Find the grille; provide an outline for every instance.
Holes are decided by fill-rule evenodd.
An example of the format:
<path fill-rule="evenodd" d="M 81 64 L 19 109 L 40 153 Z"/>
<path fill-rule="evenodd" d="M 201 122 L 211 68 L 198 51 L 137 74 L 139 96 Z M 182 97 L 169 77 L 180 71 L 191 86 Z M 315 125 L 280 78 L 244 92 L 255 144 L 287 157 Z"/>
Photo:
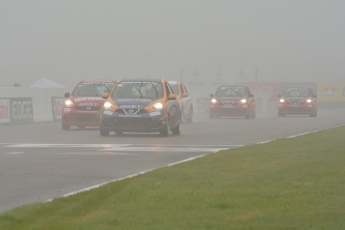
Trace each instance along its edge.
<path fill-rule="evenodd" d="M 95 106 L 77 106 L 76 109 L 80 111 L 97 111 L 101 109 L 101 107 Z"/>
<path fill-rule="evenodd" d="M 219 108 L 218 112 L 224 114 L 233 114 L 239 112 L 239 109 L 237 108 Z"/>
<path fill-rule="evenodd" d="M 299 105 L 301 102 L 301 100 L 297 99 L 290 99 L 289 101 L 291 102 L 288 104 L 295 105 Z"/>
<path fill-rule="evenodd" d="M 131 109 L 118 109 L 114 112 L 118 113 L 123 114 L 132 114 L 128 111 Z M 139 109 L 138 113 L 137 110 L 138 109 L 134 109 L 133 115 L 134 114 L 140 114 L 149 113 L 144 109 Z"/>
<path fill-rule="evenodd" d="M 139 117 L 141 118 L 135 117 L 117 117 L 116 120 L 116 122 L 112 121 L 114 126 L 116 127 L 127 128 L 144 128 L 149 126 L 152 121 L 152 118 L 150 117 Z"/>
<path fill-rule="evenodd" d="M 72 117 L 74 121 L 79 122 L 99 122 L 100 120 L 100 116 L 97 114 L 73 114 Z"/>
<path fill-rule="evenodd" d="M 290 107 L 286 108 L 286 111 L 289 113 L 301 113 L 305 111 L 305 108 L 303 107 Z"/>

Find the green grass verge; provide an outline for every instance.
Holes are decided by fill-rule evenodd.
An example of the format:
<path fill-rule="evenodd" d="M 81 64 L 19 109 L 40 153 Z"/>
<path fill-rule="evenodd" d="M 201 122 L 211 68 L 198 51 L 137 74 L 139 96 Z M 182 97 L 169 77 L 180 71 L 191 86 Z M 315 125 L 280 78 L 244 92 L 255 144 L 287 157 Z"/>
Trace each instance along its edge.
<path fill-rule="evenodd" d="M 0 229 L 101 229 L 217 229 L 345 229 L 345 127 L 340 127 L 289 139 L 281 139 L 261 145 L 256 144 L 211 154 L 193 161 L 152 171 L 143 175 L 109 184 L 96 189 L 66 198 L 60 198 L 48 203 L 28 205 L 0 214 Z"/>

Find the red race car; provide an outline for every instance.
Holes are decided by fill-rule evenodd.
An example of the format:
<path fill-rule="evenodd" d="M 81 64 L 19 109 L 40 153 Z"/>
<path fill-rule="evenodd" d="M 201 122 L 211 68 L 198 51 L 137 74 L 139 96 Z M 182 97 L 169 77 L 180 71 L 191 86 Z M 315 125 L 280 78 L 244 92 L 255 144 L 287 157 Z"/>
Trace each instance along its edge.
<path fill-rule="evenodd" d="M 84 80 L 78 83 L 78 84 L 74 89 L 72 93 L 65 93 L 66 100 L 63 106 L 62 111 L 62 121 L 61 125 L 63 130 L 69 130 L 73 124 L 79 128 L 83 128 L 86 126 L 100 126 L 100 111 L 104 103 L 105 99 L 101 98 L 103 93 L 110 93 L 113 88 L 117 82 L 117 80 L 99 79 L 91 79 L 89 80 Z"/>
<path fill-rule="evenodd" d="M 255 118 L 255 103 L 254 96 L 250 90 L 247 86 L 237 85 L 221 85 L 217 90 L 215 94 L 210 94 L 211 99 L 210 103 L 209 112 L 209 116 L 212 120 L 214 118 L 227 117 L 240 117 L 244 116 L 246 119 Z"/>
<path fill-rule="evenodd" d="M 283 95 L 278 95 L 279 100 L 278 103 L 278 117 L 285 116 L 288 114 L 295 115 L 308 115 L 312 117 L 317 117 L 317 97 L 313 93 L 311 89 L 307 87 L 289 87 L 284 90 Z"/>

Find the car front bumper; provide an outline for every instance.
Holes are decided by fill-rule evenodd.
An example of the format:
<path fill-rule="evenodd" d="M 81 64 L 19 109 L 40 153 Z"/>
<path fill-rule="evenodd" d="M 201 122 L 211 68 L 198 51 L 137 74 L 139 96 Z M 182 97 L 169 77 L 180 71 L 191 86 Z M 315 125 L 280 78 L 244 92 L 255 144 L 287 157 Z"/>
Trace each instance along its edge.
<path fill-rule="evenodd" d="M 63 108 L 62 115 L 62 123 L 65 125 L 85 126 L 99 126 L 100 124 L 100 110 L 94 111 L 82 111 L 71 108 Z"/>
<path fill-rule="evenodd" d="M 167 122 L 168 114 L 163 111 L 159 111 L 155 112 L 139 114 L 126 114 L 114 112 L 106 110 L 101 110 L 101 117 L 100 128 L 104 130 L 123 132 L 159 132 L 163 130 Z"/>
<path fill-rule="evenodd" d="M 249 107 L 248 105 L 243 105 L 231 106 L 226 106 L 210 105 L 209 111 L 210 115 L 219 117 L 223 116 L 240 117 L 248 115 Z"/>
<path fill-rule="evenodd" d="M 278 107 L 278 113 L 285 114 L 303 115 L 306 115 L 311 113 L 316 110 L 316 106 L 312 105 L 314 104 L 302 105 L 283 105 L 279 104 Z"/>

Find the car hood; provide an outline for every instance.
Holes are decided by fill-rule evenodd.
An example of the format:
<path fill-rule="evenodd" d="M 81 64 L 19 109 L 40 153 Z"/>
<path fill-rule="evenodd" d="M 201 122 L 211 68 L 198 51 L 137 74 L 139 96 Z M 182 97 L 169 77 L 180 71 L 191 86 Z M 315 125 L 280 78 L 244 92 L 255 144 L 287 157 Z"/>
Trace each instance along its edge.
<path fill-rule="evenodd" d="M 297 103 L 302 101 L 308 98 L 309 97 L 283 97 L 285 98 L 289 101 L 293 103 Z"/>
<path fill-rule="evenodd" d="M 113 99 L 113 100 L 118 106 L 121 105 L 142 105 L 144 107 L 148 105 L 157 100 L 158 99 L 141 98 L 122 98 L 120 99 Z"/>
<path fill-rule="evenodd" d="M 105 99 L 104 99 L 101 97 L 93 97 L 77 96 L 72 96 L 68 99 L 72 99 L 71 100 L 78 103 L 79 102 L 95 102 L 104 103 Z"/>
<path fill-rule="evenodd" d="M 221 97 L 215 98 L 220 102 L 236 102 L 246 97 L 244 96 L 242 97 Z"/>

